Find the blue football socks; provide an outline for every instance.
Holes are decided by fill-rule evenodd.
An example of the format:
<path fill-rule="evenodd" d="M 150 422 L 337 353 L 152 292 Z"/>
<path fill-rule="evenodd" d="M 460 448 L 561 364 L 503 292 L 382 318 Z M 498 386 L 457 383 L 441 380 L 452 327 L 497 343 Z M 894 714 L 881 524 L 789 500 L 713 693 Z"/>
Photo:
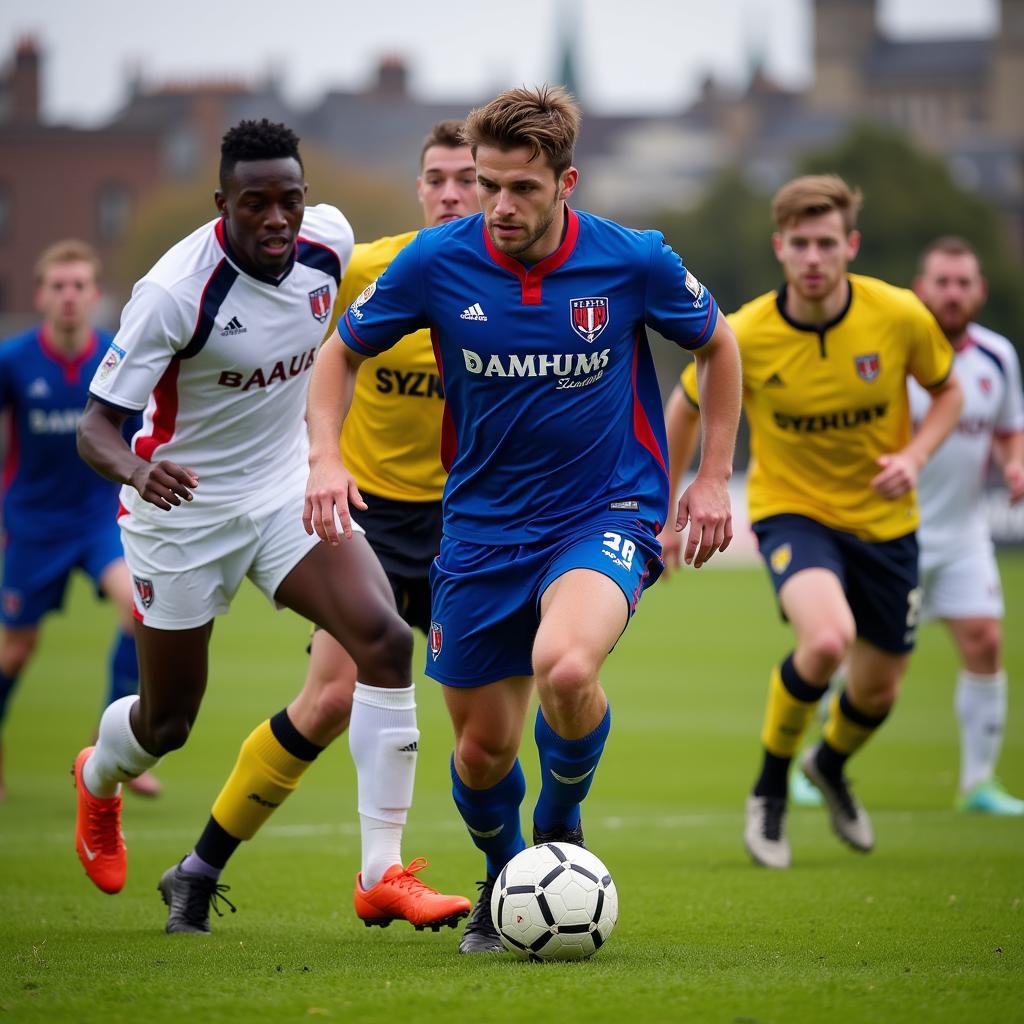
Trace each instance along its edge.
<path fill-rule="evenodd" d="M 574 829 L 580 822 L 580 805 L 590 788 L 610 730 L 611 719 L 609 707 L 596 728 L 588 735 L 575 740 L 566 740 L 554 732 L 538 707 L 535 725 L 535 738 L 539 754 L 542 778 L 541 791 L 534 814 L 534 823 L 538 830 L 546 832 L 561 828 Z"/>
<path fill-rule="evenodd" d="M 487 789 L 472 789 L 461 780 L 456 771 L 453 757 L 451 762 L 452 788 L 455 803 L 476 846 L 486 855 L 488 877 L 495 877 L 509 860 L 525 848 L 520 822 L 520 807 L 526 791 L 525 778 L 518 758 L 507 776 L 494 786 Z"/>

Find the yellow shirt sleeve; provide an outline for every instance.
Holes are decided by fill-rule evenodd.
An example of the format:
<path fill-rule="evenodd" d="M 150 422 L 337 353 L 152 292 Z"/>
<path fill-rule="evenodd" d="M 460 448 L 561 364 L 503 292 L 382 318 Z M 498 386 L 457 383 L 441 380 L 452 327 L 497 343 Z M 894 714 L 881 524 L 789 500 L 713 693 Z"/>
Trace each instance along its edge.
<path fill-rule="evenodd" d="M 954 354 L 952 347 L 932 314 L 916 296 L 910 295 L 911 307 L 911 332 L 912 342 L 909 355 L 908 368 L 911 375 L 925 388 L 932 388 L 944 382 L 952 370 Z"/>
<path fill-rule="evenodd" d="M 685 396 L 695 408 L 699 408 L 699 398 L 697 381 L 696 362 L 692 360 L 685 368 L 680 376 L 680 384 Z"/>

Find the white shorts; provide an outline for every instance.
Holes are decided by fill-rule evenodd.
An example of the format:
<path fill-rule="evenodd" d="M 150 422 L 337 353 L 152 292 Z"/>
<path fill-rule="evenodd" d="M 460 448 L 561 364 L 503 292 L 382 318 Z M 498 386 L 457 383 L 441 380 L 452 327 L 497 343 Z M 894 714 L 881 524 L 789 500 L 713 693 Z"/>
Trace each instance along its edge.
<path fill-rule="evenodd" d="M 921 559 L 921 585 L 923 590 L 922 615 L 924 620 L 934 619 L 1003 618 L 1004 608 L 1000 579 L 992 545 L 975 544 L 943 560 Z"/>
<path fill-rule="evenodd" d="M 126 561 L 132 575 L 135 618 L 146 625 L 165 630 L 183 630 L 200 626 L 226 611 L 246 575 L 277 606 L 273 596 L 289 572 L 320 542 L 316 536 L 307 536 L 301 521 L 304 496 L 302 492 L 272 512 L 245 514 L 219 524 L 184 529 L 171 521 L 177 510 L 169 511 L 167 524 L 144 521 L 128 513 L 119 519 Z M 353 531 L 363 532 L 353 521 Z"/>

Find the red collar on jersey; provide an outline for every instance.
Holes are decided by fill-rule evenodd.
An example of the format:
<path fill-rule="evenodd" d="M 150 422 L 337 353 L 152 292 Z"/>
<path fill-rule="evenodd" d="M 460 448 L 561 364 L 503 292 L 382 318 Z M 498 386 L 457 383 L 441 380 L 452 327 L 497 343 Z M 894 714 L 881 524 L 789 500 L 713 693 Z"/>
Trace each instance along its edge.
<path fill-rule="evenodd" d="M 79 352 L 72 354 L 65 353 L 55 346 L 45 326 L 41 325 L 38 330 L 38 336 L 40 347 L 44 354 L 62 367 L 66 383 L 73 384 L 78 382 L 82 365 L 95 353 L 97 345 L 97 337 L 95 331 L 91 331 L 86 345 Z"/>
<path fill-rule="evenodd" d="M 497 249 L 491 238 L 484 222 L 482 228 L 485 245 L 489 255 L 496 264 L 518 277 L 521 287 L 521 305 L 539 305 L 542 300 L 542 285 L 544 276 L 554 271 L 564 264 L 574 250 L 579 235 L 579 218 L 571 208 L 566 205 L 567 221 L 564 236 L 558 248 L 547 257 L 528 269 L 521 262 Z"/>

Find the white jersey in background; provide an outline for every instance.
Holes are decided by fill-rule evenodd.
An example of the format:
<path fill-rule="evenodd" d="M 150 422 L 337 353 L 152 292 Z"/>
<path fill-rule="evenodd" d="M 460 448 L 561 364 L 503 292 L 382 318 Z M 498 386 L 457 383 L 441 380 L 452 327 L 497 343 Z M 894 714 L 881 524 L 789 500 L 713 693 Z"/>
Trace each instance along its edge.
<path fill-rule="evenodd" d="M 1022 395 L 1020 363 L 1010 340 L 976 324 L 969 325 L 967 342 L 955 355 L 954 368 L 964 396 L 963 410 L 956 428 L 931 457 L 918 478 L 918 493 L 921 521 L 918 533 L 923 568 L 963 553 L 965 549 L 988 548 L 991 540 L 983 503 L 983 486 L 989 462 L 993 436 L 1024 430 L 1024 399 Z M 908 379 L 911 412 L 915 427 L 921 422 L 931 402 L 929 394 L 912 379 Z"/>
<path fill-rule="evenodd" d="M 144 501 L 132 486 L 122 487 L 121 502 L 137 518 L 186 528 L 222 522 L 249 512 L 265 511 L 303 491 L 308 470 L 304 404 L 313 363 L 329 322 L 339 282 L 351 254 L 354 235 L 345 217 L 334 207 L 323 205 L 306 208 L 292 265 L 281 279 L 250 275 L 233 258 L 221 219 L 208 223 L 172 247 L 136 285 L 122 315 L 121 326 L 92 381 L 89 394 L 98 401 L 131 414 L 145 409 L 143 425 L 131 442 L 134 452 L 149 461 L 169 460 L 194 471 L 199 481 L 193 500 L 167 513 Z"/>

